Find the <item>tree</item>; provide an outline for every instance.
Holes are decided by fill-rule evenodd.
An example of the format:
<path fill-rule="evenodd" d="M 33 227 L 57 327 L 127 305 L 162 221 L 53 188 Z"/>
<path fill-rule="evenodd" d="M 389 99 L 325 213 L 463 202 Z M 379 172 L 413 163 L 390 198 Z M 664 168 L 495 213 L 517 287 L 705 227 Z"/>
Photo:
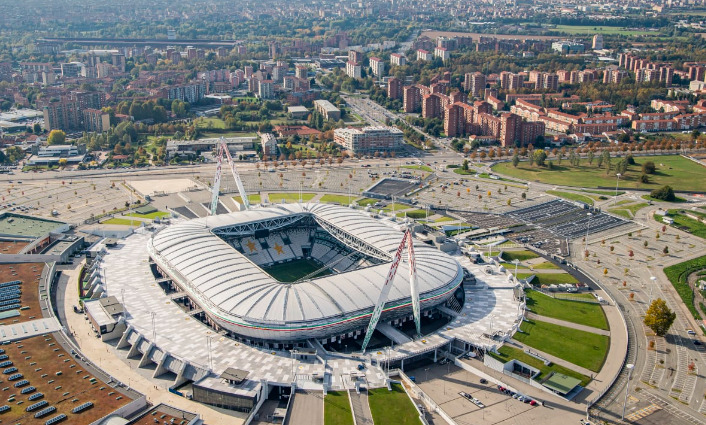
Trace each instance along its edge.
<path fill-rule="evenodd" d="M 656 170 L 656 167 L 653 161 L 646 161 L 642 166 L 642 172 L 645 174 L 654 174 Z"/>
<path fill-rule="evenodd" d="M 512 163 L 515 168 L 518 166 L 519 162 L 520 162 L 519 157 L 517 154 L 515 154 L 512 159 Z"/>
<path fill-rule="evenodd" d="M 66 134 L 65 132 L 61 130 L 56 129 L 51 131 L 48 137 L 47 142 L 49 145 L 60 145 L 65 143 L 66 139 Z"/>
<path fill-rule="evenodd" d="M 657 199 L 671 202 L 676 199 L 673 189 L 668 185 L 662 187 L 658 189 L 653 190 L 650 194 L 651 197 Z"/>
<path fill-rule="evenodd" d="M 645 315 L 644 324 L 652 330 L 657 336 L 665 336 L 674 321 L 676 317 L 676 313 L 672 312 L 667 306 L 665 301 L 661 297 L 652 302 Z"/>
<path fill-rule="evenodd" d="M 669 255 L 669 250 L 668 246 L 665 246 L 663 250 L 663 254 L 667 255 L 668 253 Z"/>
<path fill-rule="evenodd" d="M 538 149 L 533 152 L 533 157 L 535 161 L 535 163 L 539 166 L 544 166 L 547 156 L 546 152 L 542 149 Z"/>
<path fill-rule="evenodd" d="M 40 134 L 42 131 L 41 125 L 39 123 L 35 123 L 33 126 L 33 130 L 34 134 Z"/>
<path fill-rule="evenodd" d="M 465 158 L 462 165 L 462 169 L 465 171 L 468 171 L 469 167 L 469 165 L 468 160 L 465 160 Z"/>

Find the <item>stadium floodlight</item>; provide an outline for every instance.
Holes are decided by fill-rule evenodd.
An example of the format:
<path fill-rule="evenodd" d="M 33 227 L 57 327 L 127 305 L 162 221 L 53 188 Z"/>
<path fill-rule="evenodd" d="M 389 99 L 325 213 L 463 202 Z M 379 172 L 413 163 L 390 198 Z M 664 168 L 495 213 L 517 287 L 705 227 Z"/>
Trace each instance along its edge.
<path fill-rule="evenodd" d="M 407 229 L 397 250 L 392 262 L 391 267 L 386 278 L 371 317 L 362 346 L 364 353 L 378 323 L 396 275 L 397 269 L 401 261 L 403 249 L 407 246 L 410 278 L 411 295 L 413 307 L 413 312 L 417 334 L 420 334 L 420 310 L 418 290 L 416 283 L 416 267 L 414 257 L 413 240 L 410 229 Z"/>
<path fill-rule="evenodd" d="M 224 138 L 222 136 L 218 143 L 218 151 L 216 173 L 214 180 L 212 191 L 212 198 L 210 208 L 210 215 L 216 215 L 221 180 L 223 155 L 225 154 L 229 165 L 244 207 L 247 211 L 249 207 L 249 201 L 242 182 L 239 175 Z"/>

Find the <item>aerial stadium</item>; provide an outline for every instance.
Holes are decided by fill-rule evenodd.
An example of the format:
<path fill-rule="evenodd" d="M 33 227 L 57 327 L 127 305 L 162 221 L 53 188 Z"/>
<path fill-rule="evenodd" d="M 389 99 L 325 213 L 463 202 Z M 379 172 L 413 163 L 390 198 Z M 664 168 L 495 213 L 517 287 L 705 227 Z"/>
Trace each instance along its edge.
<path fill-rule="evenodd" d="M 279 344 L 285 349 L 290 343 L 314 338 L 322 340 L 360 333 L 369 323 L 405 233 L 361 211 L 331 204 L 282 204 L 180 222 L 155 234 L 148 242 L 148 251 L 160 274 L 171 281 L 205 312 L 208 323 L 218 330 L 225 330 L 237 337 Z M 413 286 L 417 288 L 421 315 L 443 304 L 457 291 L 464 277 L 462 266 L 452 257 L 427 244 L 413 242 L 416 281 L 412 286 L 409 257 L 399 263 L 399 271 L 390 283 L 380 319 L 385 322 L 414 315 Z"/>

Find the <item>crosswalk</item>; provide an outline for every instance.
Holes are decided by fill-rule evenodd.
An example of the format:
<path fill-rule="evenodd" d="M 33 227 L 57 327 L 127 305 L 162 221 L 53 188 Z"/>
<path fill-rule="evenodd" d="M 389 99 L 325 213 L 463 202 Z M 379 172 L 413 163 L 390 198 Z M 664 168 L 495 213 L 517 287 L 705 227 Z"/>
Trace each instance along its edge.
<path fill-rule="evenodd" d="M 625 417 L 626 421 L 631 422 L 635 422 L 653 413 L 658 410 L 661 410 L 661 407 L 655 404 L 650 404 L 650 405 L 633 413 L 628 415 Z"/>

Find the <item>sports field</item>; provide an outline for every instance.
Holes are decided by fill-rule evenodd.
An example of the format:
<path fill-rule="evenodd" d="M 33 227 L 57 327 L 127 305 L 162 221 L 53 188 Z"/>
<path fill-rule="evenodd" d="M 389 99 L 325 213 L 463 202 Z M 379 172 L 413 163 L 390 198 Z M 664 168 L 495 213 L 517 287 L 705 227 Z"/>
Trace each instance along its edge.
<path fill-rule="evenodd" d="M 303 277 L 320 269 L 322 266 L 310 259 L 301 259 L 285 263 L 277 264 L 267 267 L 262 267 L 263 270 L 277 280 L 281 282 L 294 282 Z M 331 274 L 331 270 L 325 269 L 316 275 L 315 277 L 319 277 Z"/>
<path fill-rule="evenodd" d="M 635 157 L 636 164 L 628 167 L 628 171 L 620 178 L 619 188 L 627 188 L 655 189 L 665 185 L 670 185 L 675 191 L 706 191 L 706 167 L 677 155 L 661 155 L 657 156 L 649 156 Z M 596 159 L 591 166 L 586 158 L 582 158 L 579 167 L 570 166 L 567 160 L 560 165 L 554 161 L 554 169 L 550 170 L 546 167 L 531 166 L 523 160 L 516 169 L 509 161 L 497 164 L 492 168 L 495 172 L 526 180 L 559 185 L 590 188 L 601 187 L 616 187 L 616 176 L 614 170 L 607 174 L 605 168 L 598 168 Z M 653 161 L 656 166 L 656 174 L 650 175 L 650 184 L 640 183 L 642 162 Z M 618 162 L 618 158 L 612 158 L 613 165 Z"/>
<path fill-rule="evenodd" d="M 556 28 L 551 28 L 552 31 L 558 31 L 570 34 L 586 34 L 623 35 L 627 36 L 648 35 L 650 34 L 655 35 L 660 35 L 659 31 L 648 31 L 634 30 L 622 27 L 610 26 L 592 26 L 556 25 Z"/>

